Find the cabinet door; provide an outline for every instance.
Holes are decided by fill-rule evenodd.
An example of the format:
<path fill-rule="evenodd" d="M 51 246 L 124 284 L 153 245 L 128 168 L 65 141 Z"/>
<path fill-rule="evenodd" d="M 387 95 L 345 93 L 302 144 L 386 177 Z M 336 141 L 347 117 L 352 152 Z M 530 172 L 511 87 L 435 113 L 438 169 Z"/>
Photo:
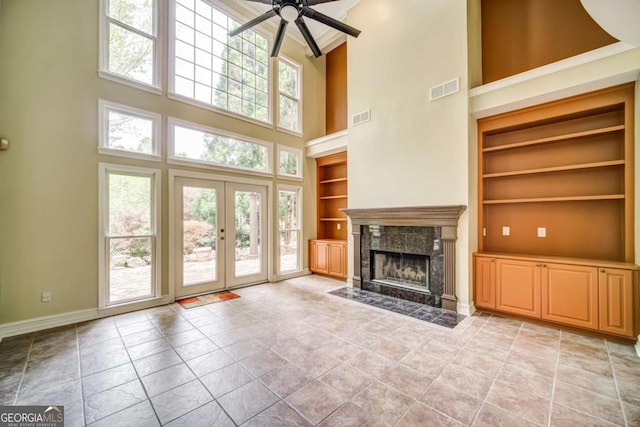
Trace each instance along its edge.
<path fill-rule="evenodd" d="M 323 274 L 328 274 L 328 243 L 320 241 L 310 241 L 310 269 L 311 271 Z"/>
<path fill-rule="evenodd" d="M 510 260 L 501 260 L 496 261 L 496 309 L 525 316 L 540 318 L 541 314 L 540 293 L 540 265 L 533 262 Z"/>
<path fill-rule="evenodd" d="M 623 270 L 603 268 L 599 272 L 599 330 L 629 337 L 634 337 L 633 328 L 633 275 L 631 271 L 627 270 Z"/>
<path fill-rule="evenodd" d="M 339 277 L 346 277 L 345 266 L 345 245 L 341 244 L 334 244 L 329 244 L 329 253 L 328 274 Z"/>
<path fill-rule="evenodd" d="M 592 329 L 598 329 L 598 283 L 597 268 L 591 267 L 556 264 L 542 264 L 542 318 L 567 324 Z"/>
<path fill-rule="evenodd" d="M 496 285 L 496 263 L 494 258 L 480 257 L 476 257 L 475 262 L 475 305 L 478 307 L 483 307 L 495 309 Z"/>

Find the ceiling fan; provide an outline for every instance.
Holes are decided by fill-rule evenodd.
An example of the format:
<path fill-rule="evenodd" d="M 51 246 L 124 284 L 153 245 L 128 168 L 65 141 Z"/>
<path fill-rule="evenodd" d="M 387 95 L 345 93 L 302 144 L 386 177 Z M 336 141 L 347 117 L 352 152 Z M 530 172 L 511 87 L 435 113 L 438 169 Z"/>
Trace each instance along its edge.
<path fill-rule="evenodd" d="M 273 5 L 273 9 L 259 16 L 230 32 L 229 36 L 235 36 L 256 25 L 268 19 L 277 15 L 281 18 L 271 55 L 273 57 L 278 56 L 288 23 L 293 20 L 316 58 L 322 54 L 303 18 L 306 17 L 319 22 L 351 36 L 358 37 L 361 31 L 324 14 L 310 8 L 309 6 L 336 1 L 339 0 L 246 0 L 260 3 Z"/>

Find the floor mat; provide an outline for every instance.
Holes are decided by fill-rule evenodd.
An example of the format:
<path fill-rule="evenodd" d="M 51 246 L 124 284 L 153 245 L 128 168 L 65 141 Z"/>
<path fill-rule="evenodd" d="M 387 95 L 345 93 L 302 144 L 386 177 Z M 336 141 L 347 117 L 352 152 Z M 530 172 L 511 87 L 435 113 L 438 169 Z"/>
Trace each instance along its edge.
<path fill-rule="evenodd" d="M 239 298 L 240 296 L 232 292 L 224 291 L 225 292 L 212 293 L 194 297 L 190 297 L 182 299 L 176 301 L 184 308 L 187 309 L 218 302 Z"/>

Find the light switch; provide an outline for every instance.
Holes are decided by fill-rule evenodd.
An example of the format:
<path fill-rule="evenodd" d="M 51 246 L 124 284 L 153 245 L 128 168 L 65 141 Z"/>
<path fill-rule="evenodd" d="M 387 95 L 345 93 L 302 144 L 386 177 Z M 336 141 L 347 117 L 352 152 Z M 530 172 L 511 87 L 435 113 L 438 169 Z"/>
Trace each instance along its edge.
<path fill-rule="evenodd" d="M 544 227 L 538 227 L 537 231 L 537 235 L 539 238 L 543 238 L 546 237 L 546 228 Z"/>
<path fill-rule="evenodd" d="M 4 138 L 1 138 L 0 141 L 0 150 L 8 150 L 9 148 L 9 140 Z"/>
<path fill-rule="evenodd" d="M 502 235 L 505 236 L 510 236 L 510 227 L 508 226 L 503 226 L 502 229 Z"/>

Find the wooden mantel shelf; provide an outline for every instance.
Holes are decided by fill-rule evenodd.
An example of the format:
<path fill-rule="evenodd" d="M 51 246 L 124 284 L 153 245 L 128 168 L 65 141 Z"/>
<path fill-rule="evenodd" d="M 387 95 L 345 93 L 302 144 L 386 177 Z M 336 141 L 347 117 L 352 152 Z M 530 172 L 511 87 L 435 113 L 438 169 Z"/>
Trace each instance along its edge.
<path fill-rule="evenodd" d="M 353 209 L 343 209 L 343 212 L 348 215 L 354 225 L 402 225 L 425 226 L 457 226 L 458 220 L 466 208 L 464 205 L 452 205 L 448 206 L 399 207 L 383 208 Z"/>

